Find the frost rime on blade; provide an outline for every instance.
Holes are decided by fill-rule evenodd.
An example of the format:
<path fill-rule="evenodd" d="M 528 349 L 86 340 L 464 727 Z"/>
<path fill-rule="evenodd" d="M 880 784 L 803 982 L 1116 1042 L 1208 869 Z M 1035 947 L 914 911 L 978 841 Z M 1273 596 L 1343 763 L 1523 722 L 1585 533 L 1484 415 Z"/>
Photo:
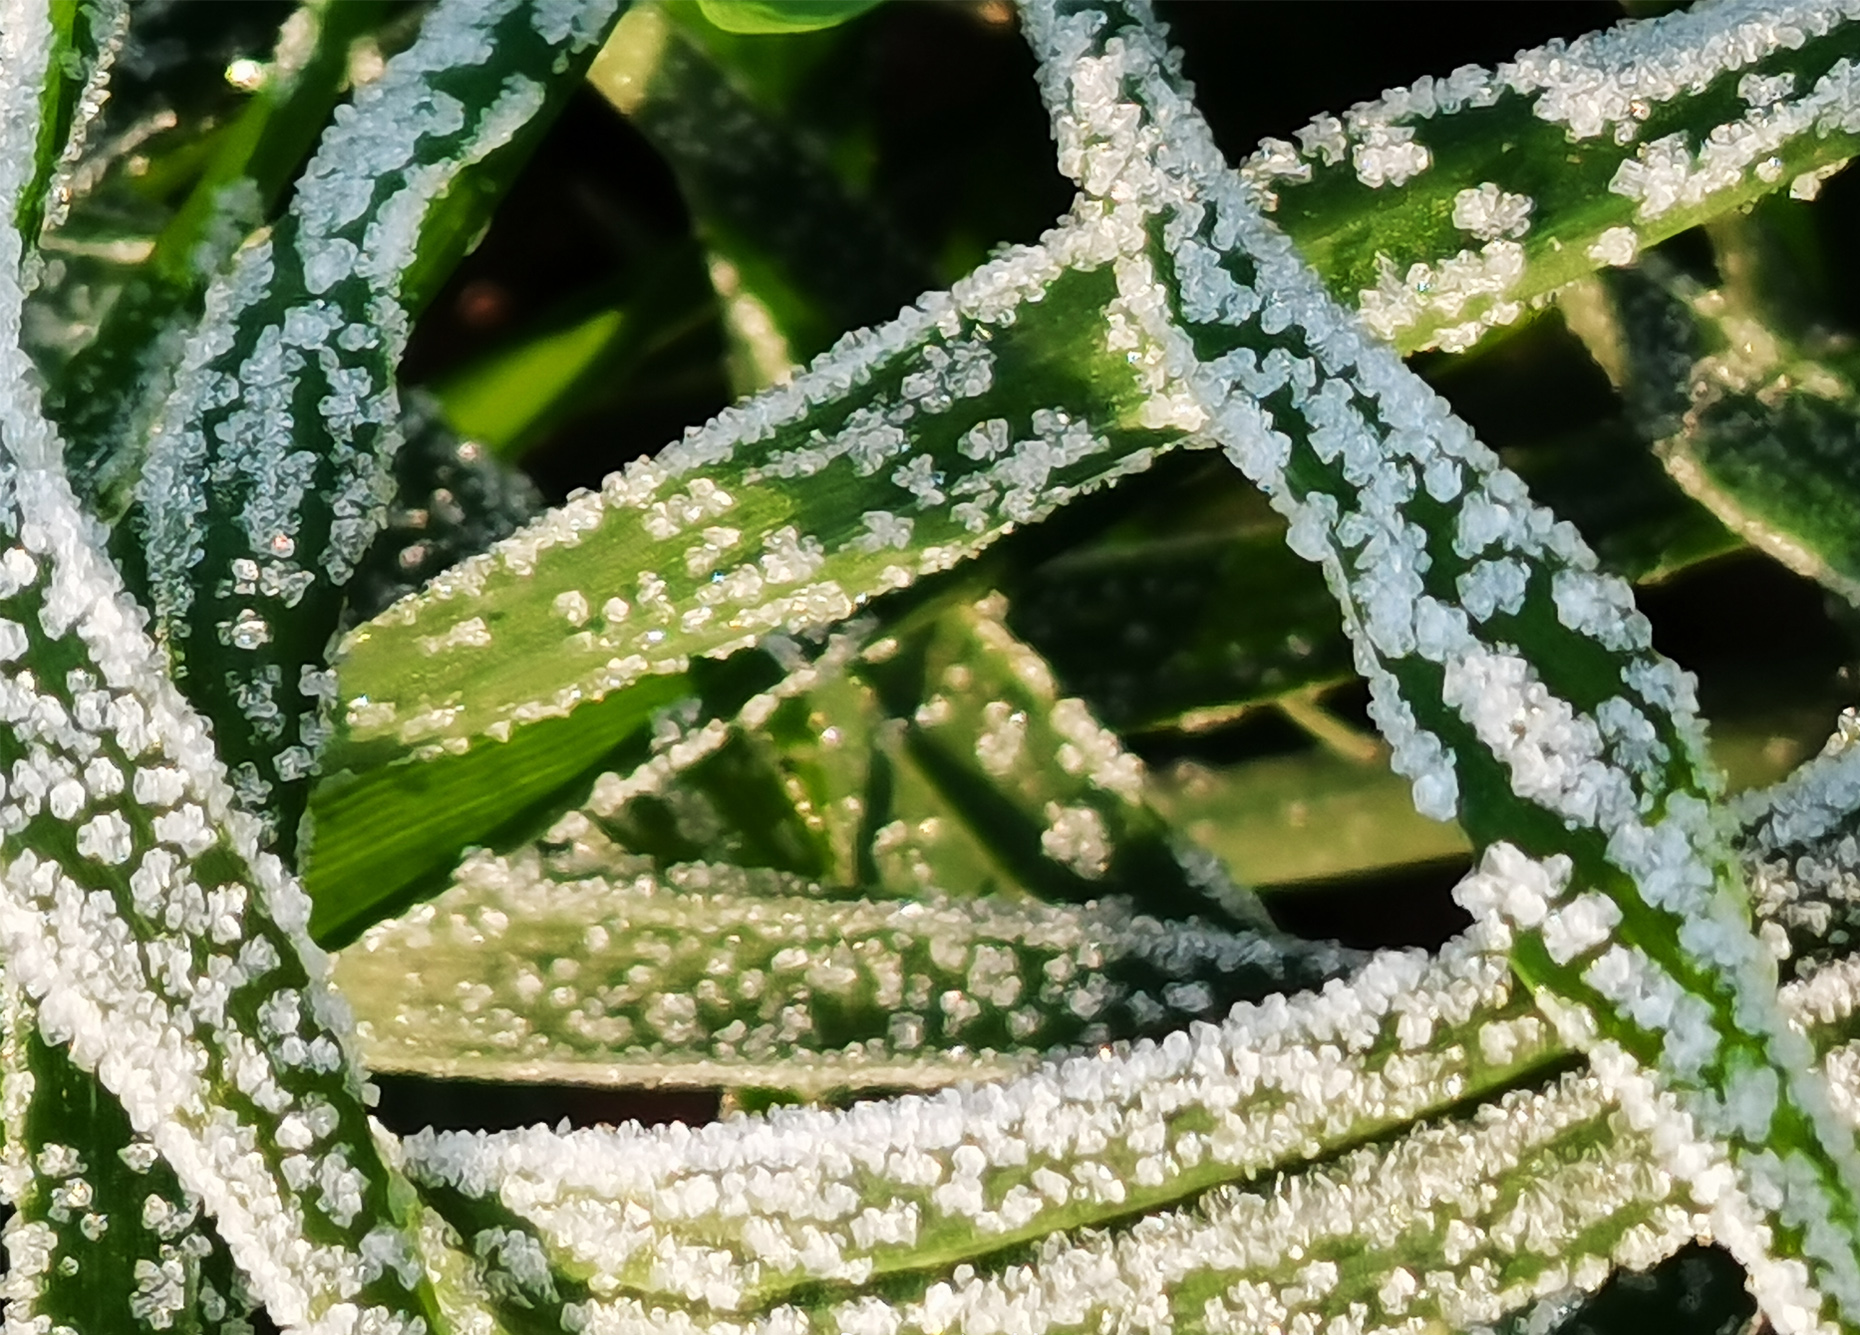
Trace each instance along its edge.
<path fill-rule="evenodd" d="M 1526 1018 L 1542 1039 L 1549 1026 L 1512 1006 L 1504 965 L 1457 944 L 1420 975 L 1406 972 L 1420 954 L 1384 956 L 1350 985 L 1277 1012 L 1243 1010 L 1217 1036 L 1205 1028 L 1105 1059 L 1059 1062 L 1006 1084 L 842 1111 L 799 1110 L 708 1127 L 419 1135 L 406 1143 L 409 1169 L 493 1268 L 501 1292 L 535 1292 L 539 1279 L 591 1276 L 575 1307 L 592 1331 L 635 1330 L 680 1297 L 692 1304 L 684 1331 L 999 1335 L 1004 1311 L 1027 1333 L 1092 1329 L 1142 1310 L 1182 1326 L 1243 1335 L 1303 1329 L 1345 1333 L 1487 1324 L 1540 1300 L 1593 1293 L 1617 1268 L 1644 1269 L 1710 1233 L 1712 1222 L 1657 1163 L 1652 1128 L 1623 1119 L 1608 1087 L 1592 1073 L 1574 1074 L 1313 1167 L 1301 1166 L 1310 1112 L 1392 1092 L 1361 1083 L 1361 1058 L 1410 1023 L 1478 992 L 1480 1017 L 1447 1022 L 1485 1038 Z M 1023 1206 L 1050 1236 L 1029 1258 L 1004 1268 L 957 1265 L 913 1296 L 834 1295 L 834 1281 L 870 1283 L 943 1246 L 952 1232 L 977 1234 L 957 1256 L 990 1252 L 1017 1235 L 1008 1214 Z M 1124 1162 L 1128 1145 L 1170 1165 L 1198 1164 L 1167 1184 L 1176 1199 L 1193 1183 L 1224 1182 L 1191 1209 L 1157 1210 L 1127 1228 L 1102 1233 L 1076 1225 L 1144 1208 L 1143 1187 Z M 1793 986 L 1784 1000 L 1793 1018 L 1836 1037 L 1855 997 L 1850 978 L 1839 996 Z M 1850 1124 L 1860 1109 L 1860 1049 L 1849 1042 L 1827 1055 Z M 1200 1108 L 1224 1106 L 1238 1093 L 1237 1118 L 1190 1130 Z M 1372 1022 L 1351 1008 L 1393 994 L 1402 1010 Z M 1083 1111 L 1108 1100 L 1118 1120 L 1097 1126 Z M 1240 1186 L 1273 1164 L 1259 1152 L 1281 1149 L 1278 1176 Z M 1351 1075 L 1322 1063 L 1341 1040 Z M 825 1295 L 784 1293 L 825 1283 Z"/>
<path fill-rule="evenodd" d="M 1425 814 L 1460 817 L 1476 843 L 1487 845 L 1488 878 L 1462 888 L 1469 909 L 1511 939 L 1514 963 L 1569 1040 L 1587 1051 L 1637 1124 L 1664 1127 L 1667 1168 L 1686 1181 L 1746 1268 L 1765 1311 L 1784 1330 L 1813 1329 L 1831 1318 L 1860 1329 L 1860 1155 L 1777 1005 L 1774 960 L 1751 932 L 1737 867 L 1709 813 L 1720 782 L 1705 756 L 1689 678 L 1651 651 L 1647 625 L 1621 581 L 1604 577 L 1574 529 L 1543 511 L 1416 377 L 1330 298 L 1220 157 L 1145 6 L 1030 4 L 1026 13 L 1063 167 L 1083 186 L 1076 216 L 1126 217 L 1152 239 L 1147 256 L 1119 266 L 1120 292 L 1201 404 L 1229 455 L 1290 521 L 1290 545 L 1325 569 L 1372 693 L 1372 712 Z M 1523 586 L 1492 597 L 1494 576 L 1514 566 L 1525 571 Z M 1568 889 L 1572 880 L 1611 901 L 1606 914 Z"/>
<path fill-rule="evenodd" d="M 617 0 L 582 0 L 565 11 L 534 12 L 528 0 L 449 0 L 429 14 L 415 43 L 341 109 L 299 182 L 289 214 L 269 235 L 253 242 L 208 292 L 204 319 L 189 343 L 138 487 L 156 624 L 186 691 L 217 723 L 218 740 L 236 787 L 252 809 L 265 811 L 279 849 L 288 854 L 323 739 L 333 682 L 320 668 L 338 619 L 340 594 L 385 518 L 399 436 L 395 373 L 409 330 L 399 286 L 418 253 L 427 213 L 464 170 L 498 150 L 543 109 L 571 54 L 589 51 L 612 20 Z"/>
<path fill-rule="evenodd" d="M 449 891 L 395 921 L 379 924 L 338 957 L 333 976 L 354 1008 L 369 1067 L 443 1077 L 785 1088 L 813 1096 L 838 1088 L 934 1088 L 957 1080 L 1018 1072 L 1042 1055 L 1105 1044 L 1223 1016 L 1237 1000 L 1260 997 L 1266 978 L 1288 991 L 1344 973 L 1362 957 L 1341 948 L 1149 917 L 1121 898 L 1072 907 L 999 896 L 956 896 L 927 887 L 910 900 L 843 899 L 797 879 L 708 863 L 630 875 L 567 870 L 532 848 L 508 859 L 480 853 L 465 861 Z"/>
<path fill-rule="evenodd" d="M 239 808 L 203 721 L 178 694 L 102 546 L 98 526 L 79 512 L 59 462 L 59 442 L 39 409 L 32 369 L 18 344 L 23 238 L 11 227 L 0 232 L 0 327 L 14 332 L 0 354 L 0 624 L 10 668 L 0 683 L 0 822 L 7 862 L 0 874 L 0 939 L 10 976 L 36 1005 L 39 1030 L 119 1099 L 129 1121 L 200 1201 L 275 1321 L 290 1330 L 442 1335 L 432 1293 L 389 1187 L 392 1179 L 365 1117 L 360 1073 L 351 1060 L 348 1013 L 323 979 L 323 957 L 303 933 L 309 902 L 275 857 L 260 851 L 257 823 Z M 30 142 L 36 124 L 38 67 L 23 53 L 44 35 L 43 16 L 23 7 L 5 24 L 10 60 L 0 61 L 0 126 Z M 415 59 L 460 60 L 459 34 L 477 31 L 444 2 L 431 13 Z M 0 213 L 11 219 L 32 155 L 0 153 Z"/>

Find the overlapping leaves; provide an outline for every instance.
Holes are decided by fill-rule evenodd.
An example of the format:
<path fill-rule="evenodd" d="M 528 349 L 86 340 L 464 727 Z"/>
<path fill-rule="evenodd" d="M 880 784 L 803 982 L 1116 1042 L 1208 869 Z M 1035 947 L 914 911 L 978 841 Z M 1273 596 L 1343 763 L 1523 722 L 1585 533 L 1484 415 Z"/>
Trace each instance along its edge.
<path fill-rule="evenodd" d="M 546 834 L 543 848 L 472 862 L 450 900 L 369 942 L 379 953 L 516 932 L 486 1029 L 415 1035 L 415 1049 L 506 1074 L 611 1056 L 651 1029 L 644 1065 L 716 1060 L 719 1079 L 770 1081 L 769 1063 L 838 1050 L 894 1076 L 898 1052 L 977 1041 L 1012 1066 L 1047 1048 L 1172 1029 L 1168 1037 L 961 1094 L 680 1133 L 424 1141 L 377 1149 L 294 886 L 259 847 L 66 487 L 29 390 L 9 402 L 17 649 L 11 790 L 23 848 L 5 874 L 9 964 L 39 1009 L 40 1036 L 9 1012 L 9 1147 L 87 1106 L 96 1122 L 76 1156 L 8 1153 L 19 1310 L 86 1301 L 51 1258 L 132 1244 L 142 1319 L 239 1320 L 240 1297 L 199 1205 L 278 1321 L 383 1327 L 725 1325 L 992 1329 L 1007 1311 L 1044 1326 L 1150 1309 L 1235 1327 L 1367 1311 L 1475 1322 L 1734 1226 L 1770 1315 L 1786 1327 L 1814 1320 L 1815 1281 L 1845 1303 L 1845 1243 L 1802 1213 L 1804 1191 L 1849 1210 L 1842 1145 L 1737 913 L 1732 858 L 1701 814 L 1717 795 L 1681 680 L 1649 653 L 1624 591 L 1388 356 L 1354 330 L 1258 212 L 1269 204 L 1372 320 L 1462 346 L 1536 292 L 1781 180 L 1809 180 L 1852 146 L 1842 16 L 1712 9 L 1598 39 L 1567 57 L 1412 90 L 1233 175 L 1212 152 L 1146 15 L 1110 6 L 1029 11 L 1077 207 L 1039 246 L 1012 252 L 463 565 L 352 634 L 341 657 L 342 715 L 309 863 L 324 935 L 348 935 L 448 876 L 463 846 Z M 381 510 L 398 418 L 391 376 L 413 291 L 461 234 L 437 149 L 388 142 L 427 127 L 465 167 L 541 110 L 608 14 L 445 2 L 333 132 L 287 218 L 209 293 L 141 492 L 160 628 L 243 793 L 287 844 L 319 730 L 321 640 Z M 1399 768 L 1434 815 L 1458 809 L 1488 858 L 1464 889 L 1482 928 L 1438 958 L 1382 956 L 1326 990 L 1285 998 L 1351 961 L 1271 935 L 1257 904 L 1166 827 L 1132 758 L 1012 631 L 987 583 L 928 578 L 1178 446 L 1222 445 L 1289 517 L 1292 550 L 1324 565 Z M 1203 1187 L 1278 1170 L 1542 1070 L 1579 1046 L 1597 1070 L 1200 1210 L 1165 1209 Z M 1488 181 L 1454 154 L 1505 118 L 1579 142 L 1564 176 Z M 1413 259 L 1391 229 L 1367 284 L 1360 248 L 1299 233 L 1371 217 L 1362 196 L 1412 177 Z M 1622 922 L 1678 1032 L 1712 1029 L 1713 1050 L 1690 1062 L 1661 1039 L 1651 979 L 1574 970 Z M 145 1195 L 142 1235 L 90 1222 L 89 1203 L 143 1190 L 89 1152 L 150 1172 L 137 1132 L 177 1174 Z M 1740 1175 L 1715 1201 L 1673 1142 L 1674 1097 Z M 1824 1029 L 1848 1010 L 1835 966 L 1791 998 Z M 464 72 L 465 34 L 532 73 Z M 1432 261 L 1440 213 L 1485 246 Z M 300 466 L 273 435 L 298 414 L 319 443 Z M 1562 709 L 1571 727 L 1517 746 L 1504 731 Z M 430 981 L 466 999 L 485 980 L 466 958 Z M 1248 992 L 1262 998 L 1218 1028 L 1178 1025 Z M 1763 829 L 1758 854 L 1829 836 L 1815 830 Z M 1556 902 L 1571 865 L 1609 897 Z M 1117 1235 L 1072 1232 L 1138 1209 L 1160 1211 Z M 1508 945 L 1547 1013 L 1512 986 L 1497 953 Z M 686 866 L 693 858 L 761 867 L 762 883 Z M 589 912 L 626 916 L 625 937 L 590 940 Z M 130 1115 L 126 1134 L 83 1072 L 93 1068 Z M 147 1045 L 204 1085 L 136 1064 Z"/>

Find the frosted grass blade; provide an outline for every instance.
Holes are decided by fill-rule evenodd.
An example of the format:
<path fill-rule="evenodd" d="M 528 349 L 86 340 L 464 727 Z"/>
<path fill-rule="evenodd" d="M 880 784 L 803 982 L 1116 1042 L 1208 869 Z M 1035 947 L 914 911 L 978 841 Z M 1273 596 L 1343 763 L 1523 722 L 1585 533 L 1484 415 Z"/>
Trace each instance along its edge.
<path fill-rule="evenodd" d="M 36 145 L 30 156 L 31 179 L 18 191 L 11 221 L 32 249 L 46 225 L 57 226 L 69 204 L 73 169 L 83 152 L 87 136 L 108 95 L 109 74 L 126 32 L 130 14 L 127 0 L 106 0 L 92 4 L 33 4 L 26 0 L 9 5 L 8 25 L 22 40 L 8 50 L 8 58 L 33 63 L 40 86 Z"/>
<path fill-rule="evenodd" d="M 351 43 L 381 22 L 385 9 L 371 0 L 307 0 L 282 25 L 277 53 L 265 68 L 264 80 L 221 140 L 193 189 L 158 234 L 146 259 L 135 267 L 89 342 L 51 375 L 45 401 L 66 442 L 68 472 L 81 500 L 112 523 L 124 513 L 146 445 L 145 436 L 166 395 L 189 328 L 200 316 L 205 289 L 250 230 L 269 219 L 336 102 L 346 76 Z"/>
<path fill-rule="evenodd" d="M 1219 1018 L 1236 1002 L 1319 985 L 1362 959 L 1356 952 L 1201 924 L 1159 922 L 1117 898 L 1071 907 L 993 897 L 948 897 L 929 887 L 907 902 L 832 895 L 806 882 L 724 866 L 596 871 L 529 850 L 508 859 L 479 854 L 460 867 L 452 889 L 401 918 L 375 926 L 338 956 L 333 977 L 355 1011 L 368 1066 L 448 1078 L 788 1089 L 810 1098 L 832 1089 L 937 1087 L 961 1078 L 1016 1072 L 1046 1053 L 1164 1032 L 1195 1019 Z"/>
<path fill-rule="evenodd" d="M 1706 757 L 1689 679 L 1650 650 L 1648 628 L 1621 581 L 1604 578 L 1573 527 L 1553 520 L 1388 349 L 1370 342 L 1259 212 L 1245 182 L 1221 161 L 1146 10 L 1032 6 L 1027 12 L 1064 168 L 1083 183 L 1080 207 L 1151 229 L 1168 251 L 1156 268 L 1123 270 L 1124 296 L 1171 351 L 1232 459 L 1290 519 L 1289 545 L 1325 569 L 1372 691 L 1374 716 L 1425 815 L 1458 816 L 1486 859 L 1460 891 L 1462 903 L 1511 941 L 1514 965 L 1639 1125 L 1663 1128 L 1666 1166 L 1712 1204 L 1713 1228 L 1751 1272 L 1760 1305 L 1781 1330 L 1812 1329 L 1829 1319 L 1860 1327 L 1860 1155 L 1775 1001 L 1775 962 L 1750 931 L 1740 876 L 1711 810 L 1722 783 Z M 1671 29 L 1633 29 L 1648 61 L 1726 60 L 1726 50 L 1661 46 Z"/>
<path fill-rule="evenodd" d="M 316 817 L 320 832 L 309 875 L 321 884 L 340 883 L 325 838 L 363 847 L 345 817 L 376 805 L 369 795 L 405 786 L 470 795 L 483 806 L 563 810 L 562 785 L 592 780 L 600 755 L 625 743 L 635 765 L 648 758 L 643 733 L 653 712 L 696 697 L 691 720 L 726 719 L 763 684 L 719 707 L 689 677 L 741 670 L 713 662 L 786 632 L 825 627 L 880 593 L 910 585 L 1072 498 L 1139 469 L 1184 435 L 1122 346 L 1105 348 L 1096 321 L 1115 290 L 1107 266 L 1125 239 L 1101 229 L 1060 228 L 1042 247 L 1013 253 L 878 330 L 852 337 L 791 383 L 731 410 L 650 460 L 641 460 L 350 634 L 338 653 L 342 701 Z M 438 828 L 387 833 L 391 856 L 370 874 L 383 899 L 446 872 L 466 844 L 497 842 L 491 823 L 454 801 Z M 512 749 L 547 759 L 530 771 Z"/>
<path fill-rule="evenodd" d="M 155 621 L 184 690 L 215 722 L 218 745 L 245 803 L 265 814 L 280 849 L 289 852 L 321 742 L 334 683 L 322 668 L 345 586 L 381 526 L 398 439 L 395 372 L 407 333 L 406 272 L 419 260 L 430 221 L 467 168 L 494 155 L 547 106 L 578 52 L 589 59 L 614 15 L 614 0 L 593 0 L 557 11 L 508 0 L 451 0 L 429 13 L 415 42 L 335 120 L 297 186 L 289 212 L 268 237 L 254 241 L 209 292 L 204 323 L 191 340 L 154 438 L 137 493 Z"/>
<path fill-rule="evenodd" d="M 3 1231 L 10 1263 L 1 1287 L 10 1329 L 32 1329 L 35 1323 L 84 1331 L 174 1331 L 182 1335 L 238 1335 L 257 1306 L 195 1196 L 183 1189 L 150 1141 L 133 1133 L 121 1108 L 90 1074 L 72 1064 L 67 1049 L 45 1044 L 16 989 L 5 987 L 8 1032 L 0 1044 L 0 1078 L 5 1108 L 5 1143 L 0 1155 L 5 1198 L 13 1209 Z"/>
<path fill-rule="evenodd" d="M 439 1206 L 467 1238 L 513 1208 L 553 1235 L 559 1266 L 603 1292 L 628 1291 L 648 1301 L 701 1302 L 722 1311 L 751 1312 L 802 1286 L 864 1284 L 890 1274 L 949 1265 L 1053 1232 L 1131 1215 L 1316 1151 L 1370 1136 L 1477 1091 L 1500 1087 L 1545 1060 L 1552 1032 L 1514 991 L 1502 961 L 1461 942 L 1435 962 L 1418 952 L 1380 954 L 1350 980 L 1313 993 L 1240 1006 L 1219 1028 L 1198 1024 L 1162 1040 L 1053 1063 L 1011 1081 L 829 1111 L 791 1110 L 705 1128 L 422 1136 L 405 1141 L 408 1171 L 423 1190 L 444 1186 L 462 1195 Z M 769 1188 L 743 1200 L 737 1180 L 759 1179 L 770 1172 Z M 1463 1028 L 1465 1045 L 1431 1043 Z M 854 1209 L 820 1209 L 828 1199 L 859 1203 Z"/>
<path fill-rule="evenodd" d="M 1860 17 L 1846 4 L 1720 0 L 1522 53 L 1490 71 L 1472 65 L 1386 93 L 1339 115 L 1321 114 L 1289 141 L 1268 139 L 1240 170 L 1252 192 L 1338 298 L 1361 309 L 1366 325 L 1405 352 L 1427 347 L 1462 350 L 1568 282 L 1604 265 L 1625 265 L 1654 243 L 1775 190 L 1808 198 L 1860 148 L 1860 95 L 1854 62 L 1860 58 Z"/>
<path fill-rule="evenodd" d="M 410 752 L 454 741 L 473 745 L 683 666 L 690 658 L 728 654 L 775 631 L 817 627 L 850 615 L 863 600 L 949 566 L 1011 528 L 1044 515 L 1068 498 L 1148 465 L 1152 451 L 1182 437 L 1122 354 L 1099 346 L 1094 323 L 1112 290 L 1106 269 L 1118 240 L 1102 230 L 1061 229 L 1040 249 L 1020 251 L 875 332 L 851 338 L 791 383 L 729 411 L 652 459 L 640 461 L 356 632 L 343 645 L 341 669 L 349 704 L 344 717 L 343 751 L 391 742 Z"/>
<path fill-rule="evenodd" d="M 1860 721 L 1850 709 L 1822 751 L 1784 781 L 1764 791 L 1744 794 L 1735 807 L 1746 828 L 1746 858 L 1752 868 L 1752 893 L 1758 912 L 1775 924 L 1764 929 L 1783 934 L 1798 975 L 1809 973 L 1847 955 L 1860 924 L 1860 748 Z"/>
<path fill-rule="evenodd" d="M 1367 1130 L 1324 1119 L 1320 1107 L 1405 1100 L 1429 1082 L 1438 1097 L 1490 1088 L 1476 1074 L 1468 1086 L 1399 1054 L 1417 1028 L 1446 1021 L 1470 1040 L 1432 1050 L 1508 1057 L 1541 1072 L 1556 1050 L 1549 1024 L 1511 994 L 1502 964 L 1459 942 L 1436 964 L 1386 954 L 1349 985 L 1271 1008 L 1101 1060 L 1062 1063 L 1004 1084 L 834 1113 L 796 1110 L 711 1127 L 422 1135 L 407 1142 L 409 1170 L 433 1204 L 518 1282 L 549 1273 L 598 1330 L 672 1318 L 685 1330 L 870 1330 L 996 1330 L 1004 1307 L 1039 1328 L 1082 1326 L 1140 1309 L 1240 1333 L 1412 1319 L 1456 1326 L 1487 1323 L 1539 1300 L 1594 1290 L 1617 1267 L 1644 1268 L 1710 1232 L 1710 1218 L 1659 1164 L 1647 1128 L 1623 1117 L 1595 1075 L 1575 1072 L 1310 1167 L 1304 1164 Z M 1131 1183 L 1117 1168 L 1124 1134 L 1142 1135 L 1146 1115 L 1169 1129 L 1147 1140 L 1169 1191 L 1222 1182 L 1190 1209 L 1157 1209 L 1145 1187 L 1083 1214 L 1149 1214 L 1116 1231 L 1060 1230 L 1082 1212 L 1046 1204 L 1039 1246 L 999 1253 L 1026 1184 L 1088 1201 L 1092 1184 Z M 1842 1043 L 1853 1016 L 1854 970 L 1838 965 L 1824 980 L 1787 989 L 1782 1000 L 1823 1049 Z M 1826 1058 L 1844 1120 L 1860 1119 L 1860 1048 L 1836 1045 Z M 1121 1109 L 1117 1123 L 1082 1121 L 1081 1160 L 1064 1162 L 1071 1108 Z M 939 1220 L 966 1213 L 983 1236 L 949 1250 Z M 1252 1091 L 1206 1126 L 1200 1109 L 1226 1109 L 1232 1076 Z M 1447 1017 L 1440 1003 L 1453 995 L 1481 1014 Z M 1263 1036 L 1313 1043 L 1300 1054 Z M 780 1275 L 809 1273 L 784 1293 Z M 929 1184 L 898 1188 L 893 1173 Z M 869 1203 L 856 1217 L 841 1202 Z"/>
<path fill-rule="evenodd" d="M 4 610 L 17 655 L 30 655 L 36 672 L 12 675 L 0 752 L 11 764 L 5 819 L 12 855 L 0 878 L 0 932 L 9 971 L 38 1004 L 40 1030 L 122 1101 L 132 1127 L 151 1139 L 185 1186 L 201 1198 L 258 1295 L 283 1327 L 313 1329 L 353 1301 L 390 1329 L 428 1313 L 431 1300 L 416 1268 L 396 1265 L 404 1244 L 390 1207 L 389 1180 L 366 1125 L 359 1077 L 341 1048 L 347 1014 L 320 979 L 320 958 L 300 932 L 309 905 L 274 860 L 258 852 L 251 823 L 237 811 L 199 720 L 165 681 L 157 655 L 57 471 L 54 438 L 17 394 L 4 417 L 11 504 Z"/>
<path fill-rule="evenodd" d="M 1568 300 L 1572 328 L 1579 330 L 1621 392 L 1637 426 L 1683 489 L 1748 543 L 1853 604 L 1860 603 L 1860 533 L 1852 514 L 1860 483 L 1851 458 L 1860 423 L 1854 385 L 1860 365 L 1836 337 L 1784 327 L 1734 284 L 1711 290 L 1654 256 L 1639 272 L 1620 274 Z M 1728 268 L 1737 258 L 1720 255 Z"/>
<path fill-rule="evenodd" d="M 0 692 L 0 752 L 9 780 L 0 811 L 8 858 L 0 872 L 0 936 L 9 980 L 35 1004 L 39 1035 L 120 1100 L 129 1127 L 152 1143 L 184 1189 L 199 1198 L 257 1296 L 284 1330 L 339 1330 L 358 1320 L 387 1331 L 425 1328 L 437 1334 L 430 1289 L 418 1270 L 363 1109 L 360 1074 L 347 1057 L 348 1016 L 322 978 L 322 957 L 301 933 L 309 905 L 275 859 L 258 851 L 254 821 L 237 809 L 203 722 L 178 695 L 101 545 L 99 527 L 81 514 L 63 475 L 57 437 L 39 412 L 33 371 L 15 341 L 0 348 L 0 604 L 0 634 L 11 669 Z M 23 61 L 0 64 L 0 122 L 15 139 L 34 136 L 37 89 Z M 0 230 L 0 327 L 19 329 L 22 238 Z M 23 180 L 0 177 L 0 212 L 11 218 Z"/>

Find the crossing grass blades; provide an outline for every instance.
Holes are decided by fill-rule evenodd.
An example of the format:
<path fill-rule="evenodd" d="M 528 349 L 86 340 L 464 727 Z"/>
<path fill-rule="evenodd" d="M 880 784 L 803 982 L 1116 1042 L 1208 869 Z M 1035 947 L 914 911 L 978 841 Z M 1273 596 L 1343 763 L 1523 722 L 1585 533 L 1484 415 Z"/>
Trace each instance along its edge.
<path fill-rule="evenodd" d="M 793 368 L 858 296 L 845 275 L 920 276 L 812 142 L 772 110 L 719 30 L 818 26 L 865 7 L 704 0 L 703 10 L 602 0 L 439 0 L 416 10 L 307 0 L 260 53 L 228 68 L 251 94 L 214 127 L 132 104 L 160 14 L 111 0 L 4 0 L 0 42 L 0 919 L 7 1331 L 526 1335 L 891 1335 L 1552 1329 L 1612 1282 L 1687 1285 L 1702 1242 L 1726 1249 L 1776 1331 L 1860 1330 L 1860 1047 L 1855 1046 L 1860 724 L 1776 784 L 1729 798 L 1686 671 L 1656 652 L 1630 584 L 1747 543 L 1851 599 L 1856 385 L 1845 343 L 1789 325 L 1766 286 L 1767 195 L 1812 199 L 1860 146 L 1860 10 L 1846 3 L 1707 3 L 1397 89 L 1227 162 L 1147 5 L 1029 0 L 1018 12 L 1073 203 L 1047 230 Z M 535 373 L 582 343 L 541 343 L 424 395 L 396 383 L 411 331 L 572 92 L 588 83 L 629 114 L 685 190 L 744 398 L 683 437 L 547 510 L 491 443 L 451 434 L 476 404 L 509 405 L 505 444 L 570 406 L 574 379 Z M 1284 932 L 1120 735 L 1272 708 L 1379 766 L 1474 859 L 1454 893 L 1473 925 L 1438 949 L 1361 951 Z M 1464 353 L 1560 317 L 1610 375 L 1682 521 L 1631 509 L 1577 531 L 1402 360 Z M 1204 622 L 1152 608 L 1153 663 L 1094 693 L 1080 631 L 1133 580 L 1183 590 L 1169 543 L 1101 546 L 1102 519 L 1031 582 L 1002 547 L 1090 509 L 1159 531 L 1138 484 L 1192 455 L 1237 470 L 1264 500 L 1216 554 L 1262 576 L 1257 599 L 1209 592 L 1226 667 L 1193 652 Z M 740 1091 L 741 1111 L 710 1125 L 394 1134 L 372 1119 L 370 1074 Z M 193 165 L 154 213 L 125 222 L 107 206 L 168 134 Z M 1355 675 L 1380 742 L 1324 710 L 1322 690 Z M 1704 278 L 1654 248 L 1705 223 L 1719 261 Z M 843 218 L 843 263 L 793 242 L 795 219 Z M 1234 656 L 1298 643 L 1270 672 L 1232 673 Z"/>

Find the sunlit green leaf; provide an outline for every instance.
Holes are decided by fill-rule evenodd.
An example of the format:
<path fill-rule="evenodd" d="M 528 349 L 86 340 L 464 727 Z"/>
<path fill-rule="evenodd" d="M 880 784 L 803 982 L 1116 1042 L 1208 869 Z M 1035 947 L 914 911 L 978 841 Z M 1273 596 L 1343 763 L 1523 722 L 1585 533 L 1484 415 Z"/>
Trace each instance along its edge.
<path fill-rule="evenodd" d="M 706 18 L 726 31 L 749 34 L 763 34 L 811 31 L 838 25 L 875 8 L 882 0 L 696 0 Z"/>

